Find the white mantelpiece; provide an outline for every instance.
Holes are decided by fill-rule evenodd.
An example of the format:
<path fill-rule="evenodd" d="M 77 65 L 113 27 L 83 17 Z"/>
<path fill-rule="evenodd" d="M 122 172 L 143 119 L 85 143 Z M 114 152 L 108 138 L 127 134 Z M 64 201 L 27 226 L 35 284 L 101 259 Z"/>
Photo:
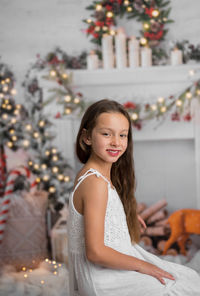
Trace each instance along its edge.
<path fill-rule="evenodd" d="M 138 175 L 138 188 L 136 192 L 139 197 L 139 201 L 144 201 L 148 203 L 154 202 L 160 198 L 166 197 L 171 211 L 181 207 L 195 207 L 200 208 L 200 110 L 199 103 L 195 102 L 193 108 L 195 115 L 194 121 L 188 122 L 172 122 L 169 117 L 159 125 L 157 121 L 148 121 L 141 131 L 134 130 L 134 139 L 136 170 L 136 175 Z M 191 65 L 148 67 L 150 68 L 124 69 L 120 70 L 116 69 L 106 70 L 100 69 L 91 71 L 85 70 L 77 70 L 73 71 L 73 82 L 75 91 L 82 92 L 84 99 L 88 102 L 93 102 L 105 98 L 114 99 L 122 103 L 130 100 L 139 103 L 153 103 L 161 96 L 166 97 L 173 95 L 179 94 L 189 86 L 200 76 L 200 64 Z M 73 121 L 68 118 L 67 122 L 72 126 L 67 130 L 71 131 L 70 141 L 68 141 L 71 151 L 68 156 L 73 157 L 73 153 L 74 143 L 80 120 L 73 117 Z M 193 76 L 188 75 L 190 70 L 195 70 L 196 74 Z M 66 129 L 62 131 L 60 137 L 62 140 L 66 133 Z M 71 162 L 75 164 L 76 160 Z"/>

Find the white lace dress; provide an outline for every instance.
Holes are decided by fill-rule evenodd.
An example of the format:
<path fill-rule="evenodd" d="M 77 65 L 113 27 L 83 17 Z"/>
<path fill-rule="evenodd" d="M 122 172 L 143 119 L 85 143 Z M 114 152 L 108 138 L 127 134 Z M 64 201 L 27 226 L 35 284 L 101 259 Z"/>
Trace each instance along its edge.
<path fill-rule="evenodd" d="M 146 251 L 136 244 L 132 246 L 130 238 L 123 206 L 116 190 L 112 188 L 109 182 L 96 170 L 91 169 L 80 177 L 77 185 L 71 195 L 69 203 L 68 235 L 69 243 L 69 264 L 70 286 L 70 296 L 150 296 L 200 296 L 200 276 L 193 270 L 187 267 L 163 260 L 152 254 Z M 104 244 L 122 253 L 136 257 L 154 264 L 170 273 L 175 277 L 175 281 L 165 279 L 166 285 L 162 285 L 158 280 L 151 276 L 134 271 L 120 270 L 111 269 L 94 264 L 88 261 L 85 254 L 85 249 L 84 226 L 83 216 L 77 212 L 73 204 L 73 196 L 75 191 L 84 179 L 92 175 L 104 178 L 108 185 L 108 199 L 105 218 L 104 235 Z"/>

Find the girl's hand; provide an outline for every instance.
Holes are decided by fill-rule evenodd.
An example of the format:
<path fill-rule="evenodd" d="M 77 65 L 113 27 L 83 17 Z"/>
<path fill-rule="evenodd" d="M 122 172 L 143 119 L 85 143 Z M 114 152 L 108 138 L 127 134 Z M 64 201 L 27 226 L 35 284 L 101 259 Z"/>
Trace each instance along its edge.
<path fill-rule="evenodd" d="M 175 279 L 171 274 L 156 266 L 152 264 L 147 262 L 143 262 L 140 268 L 139 272 L 150 275 L 154 277 L 160 281 L 164 286 L 165 284 L 165 282 L 163 278 L 167 278 L 172 280 L 176 280 Z"/>
<path fill-rule="evenodd" d="M 142 227 L 145 229 L 147 228 L 146 224 L 143 219 L 142 219 L 140 215 L 137 215 L 139 221 Z"/>

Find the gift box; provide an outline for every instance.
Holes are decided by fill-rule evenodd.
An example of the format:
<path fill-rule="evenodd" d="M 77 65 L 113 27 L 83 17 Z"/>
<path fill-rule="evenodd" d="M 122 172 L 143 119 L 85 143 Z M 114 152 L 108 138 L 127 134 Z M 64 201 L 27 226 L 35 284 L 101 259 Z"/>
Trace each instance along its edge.
<path fill-rule="evenodd" d="M 47 193 L 43 191 L 37 191 L 33 192 L 19 192 L 13 193 L 10 199 L 10 206 L 3 239 L 2 243 L 0 245 L 0 265 L 1 267 L 6 264 L 14 265 L 17 269 L 21 269 L 24 266 L 31 268 L 33 268 L 37 266 L 41 260 L 45 259 L 48 255 L 47 246 L 46 215 L 47 199 Z"/>

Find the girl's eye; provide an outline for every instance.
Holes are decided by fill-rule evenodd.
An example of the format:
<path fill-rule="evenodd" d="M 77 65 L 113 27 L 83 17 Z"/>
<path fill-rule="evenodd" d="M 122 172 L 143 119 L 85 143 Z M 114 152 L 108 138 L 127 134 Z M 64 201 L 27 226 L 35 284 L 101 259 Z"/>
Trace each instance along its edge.
<path fill-rule="evenodd" d="M 103 133 L 104 136 L 109 136 L 109 133 L 105 133 L 107 132 Z"/>
<path fill-rule="evenodd" d="M 128 136 L 125 134 L 121 134 L 120 137 L 125 138 Z"/>

